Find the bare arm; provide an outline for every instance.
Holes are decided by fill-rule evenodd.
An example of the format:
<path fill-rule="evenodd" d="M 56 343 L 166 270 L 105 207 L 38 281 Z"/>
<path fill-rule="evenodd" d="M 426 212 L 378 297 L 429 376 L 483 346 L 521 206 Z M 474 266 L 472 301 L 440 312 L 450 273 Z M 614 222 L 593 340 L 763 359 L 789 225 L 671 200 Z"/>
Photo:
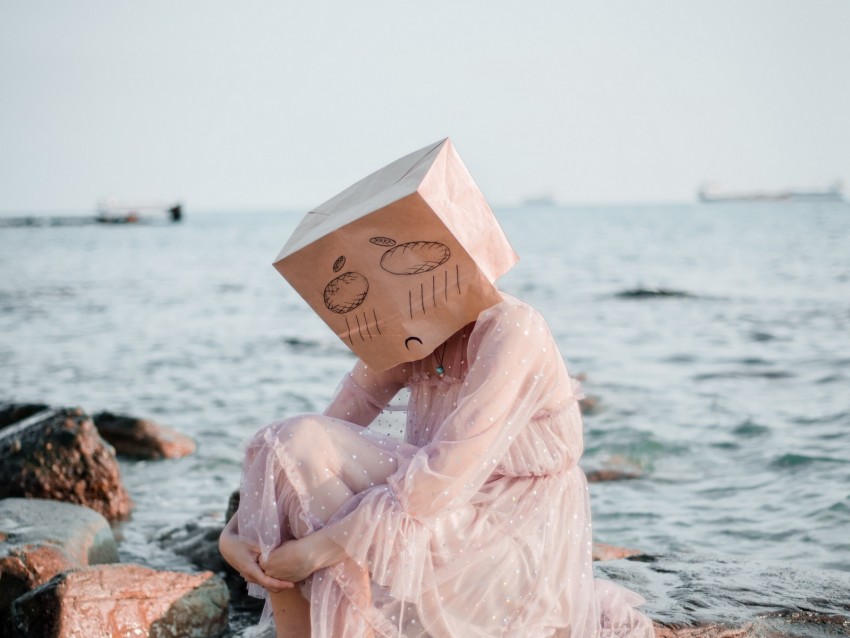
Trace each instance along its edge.
<path fill-rule="evenodd" d="M 266 576 L 285 582 L 300 582 L 316 571 L 342 561 L 347 557 L 344 549 L 331 540 L 323 528 L 300 539 L 288 541 L 279 547 L 271 551 L 267 559 L 259 558 L 259 565 Z"/>
<path fill-rule="evenodd" d="M 351 372 L 345 376 L 328 408 L 324 411 L 324 415 L 364 426 L 369 425 L 402 387 L 404 383 L 404 375 L 407 370 L 405 366 L 399 366 L 386 371 L 378 371 L 366 366 L 363 362 L 358 360 Z"/>

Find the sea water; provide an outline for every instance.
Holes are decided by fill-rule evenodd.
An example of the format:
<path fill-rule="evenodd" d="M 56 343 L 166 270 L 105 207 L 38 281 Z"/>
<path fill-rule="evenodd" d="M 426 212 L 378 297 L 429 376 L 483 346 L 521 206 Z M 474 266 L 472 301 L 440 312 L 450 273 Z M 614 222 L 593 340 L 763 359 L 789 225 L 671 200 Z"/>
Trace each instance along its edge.
<path fill-rule="evenodd" d="M 502 208 L 497 215 L 521 260 L 499 286 L 538 308 L 547 320 L 572 374 L 584 376 L 585 391 L 599 402 L 586 418 L 584 467 L 638 473 L 639 479 L 591 484 L 595 540 L 641 550 L 646 558 L 599 566 L 600 574 L 626 583 L 648 597 L 647 610 L 658 619 L 676 622 L 747 619 L 784 609 L 823 614 L 850 613 L 850 205 L 765 204 L 536 208 Z M 122 526 L 122 558 L 162 568 L 187 568 L 186 562 L 155 541 L 167 530 L 199 518 L 220 519 L 229 494 L 238 484 L 243 445 L 252 432 L 269 421 L 305 411 L 321 411 L 354 358 L 270 265 L 301 216 L 297 213 L 194 214 L 181 224 L 0 228 L 0 399 L 70 405 L 148 417 L 191 435 L 199 443 L 195 455 L 175 461 L 122 462 L 122 472 L 136 506 L 132 519 Z"/>

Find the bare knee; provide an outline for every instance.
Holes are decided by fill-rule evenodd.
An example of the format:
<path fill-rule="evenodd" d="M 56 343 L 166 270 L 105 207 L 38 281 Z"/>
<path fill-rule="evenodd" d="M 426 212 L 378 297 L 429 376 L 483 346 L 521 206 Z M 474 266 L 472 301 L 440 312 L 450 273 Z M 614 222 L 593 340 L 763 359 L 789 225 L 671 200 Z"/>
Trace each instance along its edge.
<path fill-rule="evenodd" d="M 293 448 L 297 446 L 302 446 L 322 435 L 321 415 L 303 414 L 283 420 L 273 422 L 261 428 L 253 435 L 248 444 L 247 450 L 255 450 L 282 445 L 288 448 Z"/>
<path fill-rule="evenodd" d="M 304 414 L 287 419 L 277 433 L 278 443 L 283 446 L 292 454 L 299 457 L 305 455 L 309 456 L 309 452 L 316 451 L 318 447 L 326 448 L 328 439 L 327 426 L 321 415 Z"/>
<path fill-rule="evenodd" d="M 339 458 L 327 418 L 317 414 L 303 414 L 267 425 L 256 433 L 249 444 L 246 454 L 248 459 L 270 455 L 280 461 L 285 457 L 286 462 L 294 465 L 293 470 L 311 484 L 321 483 L 339 471 Z"/>

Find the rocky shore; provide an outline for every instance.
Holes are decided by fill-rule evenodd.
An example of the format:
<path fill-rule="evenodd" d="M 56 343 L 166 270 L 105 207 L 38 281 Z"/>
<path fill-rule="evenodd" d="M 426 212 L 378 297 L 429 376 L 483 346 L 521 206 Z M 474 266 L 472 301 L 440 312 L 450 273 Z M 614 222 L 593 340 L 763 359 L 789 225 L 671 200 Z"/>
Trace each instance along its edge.
<path fill-rule="evenodd" d="M 208 570 L 191 573 L 157 570 L 141 565 L 119 563 L 116 539 L 111 524 L 128 518 L 133 505 L 121 478 L 115 452 L 145 459 L 177 458 L 194 451 L 194 443 L 187 437 L 147 420 L 104 414 L 92 418 L 79 408 L 53 408 L 38 404 L 0 405 L 0 635 L 25 638 L 31 637 L 56 638 L 142 635 L 163 638 L 219 636 L 228 629 L 229 591 L 222 577 Z"/>
<path fill-rule="evenodd" d="M 151 542 L 187 559 L 198 570 L 188 573 L 119 562 L 118 543 L 112 526 L 130 516 L 133 502 L 122 481 L 116 456 L 152 460 L 190 455 L 196 447 L 190 438 L 150 420 L 103 412 L 90 417 L 81 408 L 55 408 L 40 404 L 0 404 L 0 635 L 14 637 L 69 638 L 73 636 L 107 636 L 204 637 L 235 635 L 258 621 L 261 604 L 245 595 L 244 581 L 219 556 L 217 541 L 223 525 L 221 520 L 196 520 L 163 532 Z M 648 610 L 655 620 L 658 638 L 728 638 L 850 635 L 850 623 L 846 614 L 819 611 L 798 600 L 786 606 L 770 606 L 767 595 L 759 604 L 765 610 L 751 621 L 719 622 L 708 614 L 691 614 L 696 620 L 686 625 L 676 621 L 655 601 Z M 628 578 L 630 568 L 644 567 L 640 579 L 661 575 L 670 582 L 680 579 L 679 589 L 695 582 L 688 565 L 672 557 L 648 556 L 639 550 L 594 543 L 593 560 L 605 561 L 602 573 L 618 579 Z M 619 469 L 588 469 L 589 482 L 640 480 L 640 473 L 633 468 Z M 228 520 L 238 506 L 238 492 L 232 493 L 223 520 Z M 683 595 L 679 599 L 698 610 L 700 602 Z M 587 410 L 600 410 L 597 399 L 582 406 Z M 750 590 L 738 596 L 754 596 Z"/>

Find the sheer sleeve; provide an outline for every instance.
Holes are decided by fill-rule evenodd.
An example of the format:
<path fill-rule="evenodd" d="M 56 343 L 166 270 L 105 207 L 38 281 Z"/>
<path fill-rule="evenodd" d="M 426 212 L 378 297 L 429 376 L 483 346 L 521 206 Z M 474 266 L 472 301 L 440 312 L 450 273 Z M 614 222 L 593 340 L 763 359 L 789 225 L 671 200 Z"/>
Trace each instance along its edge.
<path fill-rule="evenodd" d="M 345 375 L 339 385 L 333 399 L 323 414 L 365 427 L 370 424 L 381 411 L 392 399 L 403 386 L 400 375 L 403 371 L 396 368 L 380 373 L 358 360 L 351 372 Z"/>
<path fill-rule="evenodd" d="M 539 410 L 557 409 L 558 397 L 557 388 L 567 380 L 566 371 L 545 322 L 535 310 L 517 302 L 504 302 L 482 313 L 471 335 L 467 352 L 470 364 L 456 407 L 447 417 L 430 443 L 421 448 L 388 479 L 387 485 L 379 485 L 355 496 L 340 510 L 326 529 L 332 539 L 360 564 L 368 567 L 374 581 L 390 588 L 394 597 L 410 599 L 427 587 L 431 576 L 428 547 L 435 519 L 467 504 L 496 468 L 517 434 Z"/>
<path fill-rule="evenodd" d="M 554 408 L 554 391 L 562 377 L 563 367 L 545 322 L 537 312 L 527 305 L 501 304 L 477 325 L 471 336 L 468 350 L 471 362 L 455 409 L 448 416 L 430 443 L 419 450 L 408 466 L 389 478 L 388 483 L 401 507 L 414 518 L 426 518 L 430 515 L 464 505 L 479 489 L 496 468 L 515 436 L 541 408 Z"/>

